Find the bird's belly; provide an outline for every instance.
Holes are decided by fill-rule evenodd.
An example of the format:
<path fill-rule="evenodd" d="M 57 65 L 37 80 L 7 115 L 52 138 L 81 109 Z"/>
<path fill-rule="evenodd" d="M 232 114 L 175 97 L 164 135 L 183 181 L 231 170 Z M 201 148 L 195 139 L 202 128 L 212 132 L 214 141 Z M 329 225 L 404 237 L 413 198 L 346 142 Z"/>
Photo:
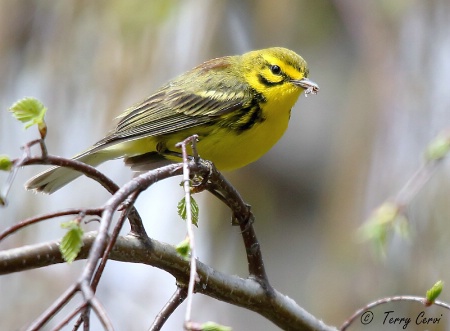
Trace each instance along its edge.
<path fill-rule="evenodd" d="M 288 125 L 290 114 L 290 107 L 288 110 L 276 112 L 272 111 L 265 114 L 276 114 L 276 116 L 266 116 L 265 120 L 261 122 L 257 122 L 250 128 L 244 131 L 234 131 L 225 127 L 214 128 L 214 126 L 200 126 L 181 131 L 175 134 L 171 134 L 162 139 L 157 137 L 147 137 L 113 146 L 111 149 L 118 149 L 127 156 L 131 156 L 143 154 L 149 152 L 156 151 L 156 146 L 160 141 L 168 149 L 175 152 L 181 153 L 181 149 L 175 147 L 176 144 L 193 135 L 198 134 L 200 138 L 197 144 L 197 149 L 200 157 L 204 159 L 212 161 L 219 170 L 225 171 L 237 169 L 255 161 L 269 151 L 282 136 L 286 130 Z M 181 160 L 177 158 L 169 156 L 166 157 L 176 162 Z M 189 155 L 193 152 L 188 148 Z"/>
<path fill-rule="evenodd" d="M 282 136 L 287 129 L 289 118 L 289 113 L 274 119 L 267 119 L 261 123 L 257 123 L 251 128 L 245 131 L 239 133 L 231 131 L 228 129 L 222 128 L 213 134 L 206 137 L 199 141 L 197 145 L 198 151 L 201 158 L 212 161 L 219 170 L 233 170 L 244 166 L 255 161 L 269 151 Z"/>

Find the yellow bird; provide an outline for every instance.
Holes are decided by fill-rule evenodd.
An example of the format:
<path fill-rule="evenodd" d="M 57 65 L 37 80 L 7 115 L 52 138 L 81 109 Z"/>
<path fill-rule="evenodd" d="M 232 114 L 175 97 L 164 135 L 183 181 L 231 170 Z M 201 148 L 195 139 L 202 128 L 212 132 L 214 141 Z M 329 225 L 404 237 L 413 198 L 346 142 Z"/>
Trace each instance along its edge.
<path fill-rule="evenodd" d="M 96 166 L 108 160 L 125 157 L 126 163 L 134 167 L 141 167 L 159 160 L 179 161 L 176 155 L 181 152 L 174 145 L 195 133 L 200 137 L 196 147 L 201 158 L 212 161 L 219 170 L 234 170 L 255 161 L 263 155 L 281 138 L 288 126 L 291 109 L 302 92 L 316 94 L 319 89 L 318 85 L 309 80 L 307 64 L 303 58 L 291 50 L 279 47 L 253 51 L 238 56 L 227 56 L 210 60 L 168 82 L 147 98 L 124 111 L 116 127 L 104 138 L 74 158 L 89 165 Z M 51 194 L 82 174 L 69 168 L 53 167 L 28 181 L 25 188 Z"/>

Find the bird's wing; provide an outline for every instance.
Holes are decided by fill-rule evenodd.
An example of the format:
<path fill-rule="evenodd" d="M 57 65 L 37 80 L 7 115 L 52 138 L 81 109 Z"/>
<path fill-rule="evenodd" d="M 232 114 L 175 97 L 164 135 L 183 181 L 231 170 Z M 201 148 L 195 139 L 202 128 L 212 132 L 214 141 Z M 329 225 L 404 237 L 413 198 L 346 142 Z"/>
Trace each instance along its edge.
<path fill-rule="evenodd" d="M 165 91 L 161 91 L 135 106 L 121 119 L 112 135 L 117 139 L 142 137 L 149 136 L 158 136 L 172 133 L 196 126 L 202 125 L 216 121 L 220 116 L 241 108 L 249 102 L 250 97 L 242 93 L 228 97 L 222 96 L 218 98 L 219 92 L 193 92 L 181 90 L 171 90 Z"/>
<path fill-rule="evenodd" d="M 236 111 L 245 112 L 246 109 L 254 104 L 254 92 L 246 81 L 238 74 L 230 70 L 232 63 L 236 63 L 236 57 L 224 57 L 208 61 L 169 82 L 148 98 L 128 109 L 120 116 L 120 120 L 115 129 L 106 137 L 97 143 L 95 147 L 100 149 L 119 142 L 147 137 L 155 137 L 169 134 L 198 126 L 223 122 L 224 117 L 229 117 L 229 121 L 234 121 Z"/>

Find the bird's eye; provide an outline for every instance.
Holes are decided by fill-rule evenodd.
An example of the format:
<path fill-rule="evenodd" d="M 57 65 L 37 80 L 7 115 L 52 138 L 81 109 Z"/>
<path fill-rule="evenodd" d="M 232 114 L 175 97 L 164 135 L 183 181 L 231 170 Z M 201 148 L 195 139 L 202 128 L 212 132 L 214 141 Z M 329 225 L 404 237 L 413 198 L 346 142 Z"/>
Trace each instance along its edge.
<path fill-rule="evenodd" d="M 281 68 L 277 65 L 272 65 L 270 68 L 272 73 L 275 75 L 280 75 L 281 73 Z"/>

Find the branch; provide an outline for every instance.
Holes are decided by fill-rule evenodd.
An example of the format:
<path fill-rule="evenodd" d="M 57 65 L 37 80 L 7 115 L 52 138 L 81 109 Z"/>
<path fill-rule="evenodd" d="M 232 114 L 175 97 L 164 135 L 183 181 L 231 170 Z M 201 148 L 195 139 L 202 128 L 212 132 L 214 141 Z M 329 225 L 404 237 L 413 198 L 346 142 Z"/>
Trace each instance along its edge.
<path fill-rule="evenodd" d="M 186 219 L 187 235 L 189 242 L 190 254 L 189 258 L 190 262 L 190 272 L 187 295 L 187 306 L 185 314 L 185 321 L 184 326 L 185 330 L 192 330 L 189 326 L 191 319 L 192 303 L 197 275 L 197 269 L 196 264 L 197 260 L 192 218 L 191 201 L 191 186 L 190 171 L 188 159 L 187 144 L 191 143 L 194 154 L 195 164 L 199 161 L 196 147 L 197 135 L 193 135 L 175 146 L 182 149 L 183 169 L 183 186 L 185 194 L 186 214 Z"/>
<path fill-rule="evenodd" d="M 144 190 L 159 181 L 182 173 L 183 164 L 172 164 L 140 175 L 134 178 L 120 188 L 110 187 L 113 194 L 101 209 L 102 213 L 98 232 L 84 237 L 84 245 L 77 259 L 87 259 L 86 264 L 77 282 L 45 312 L 33 322 L 33 326 L 42 326 L 57 313 L 58 309 L 66 304 L 75 291 L 81 291 L 85 298 L 86 314 L 92 307 L 107 330 L 111 328 L 106 312 L 95 296 L 94 291 L 104 265 L 99 268 L 99 260 L 112 247 L 108 257 L 115 260 L 127 262 L 148 264 L 166 271 L 173 275 L 180 287 L 189 287 L 189 263 L 178 255 L 173 247 L 150 239 L 141 228 L 125 237 L 119 237 L 115 245 L 111 242 L 119 231 L 114 231 L 112 238 L 109 231 L 115 213 L 120 210 L 126 213 L 132 208 L 131 213 L 135 210 L 130 199 L 134 199 Z M 249 268 L 250 278 L 246 279 L 221 273 L 198 261 L 198 278 L 195 282 L 195 291 L 229 303 L 249 309 L 259 313 L 284 329 L 303 330 L 334 330 L 315 318 L 300 307 L 292 300 L 273 289 L 269 283 L 264 267 L 259 243 L 252 225 L 254 218 L 248 206 L 239 194 L 224 177 L 210 163 L 196 160 L 188 162 L 194 178 L 202 178 L 198 190 L 207 189 L 229 206 L 235 219 L 240 226 L 245 245 Z M 59 250 L 58 241 L 0 252 L 0 275 L 63 262 Z M 49 156 L 42 159 L 34 158 L 26 159 L 22 165 L 41 163 L 68 166 L 84 173 L 89 177 L 101 182 L 101 176 L 97 177 L 97 170 L 80 162 Z M 72 318 L 73 313 L 66 318 Z M 142 225 L 139 218 L 138 225 Z"/>
<path fill-rule="evenodd" d="M 252 213 L 249 205 L 245 203 L 239 192 L 235 189 L 221 173 L 217 171 L 211 163 L 211 169 L 208 182 L 206 183 L 207 189 L 226 204 L 233 211 L 233 218 L 237 219 L 238 221 L 246 250 L 249 272 L 250 276 L 255 278 L 268 293 L 270 293 L 272 289 L 267 276 L 265 269 L 259 242 L 257 238 L 252 224 L 254 220 L 254 216 Z"/>
<path fill-rule="evenodd" d="M 175 292 L 166 304 L 162 309 L 157 315 L 152 325 L 148 331 L 159 331 L 171 315 L 186 298 L 188 294 L 185 288 L 178 286 Z"/>
<path fill-rule="evenodd" d="M 26 219 L 18 223 L 11 226 L 2 232 L 0 234 L 0 241 L 12 234 L 30 225 L 35 224 L 39 222 L 53 218 L 64 216 L 73 215 L 78 215 L 82 214 L 86 216 L 101 216 L 102 209 L 98 208 L 99 209 L 89 209 L 85 210 L 77 209 L 71 209 L 59 212 L 52 213 L 34 217 Z"/>
<path fill-rule="evenodd" d="M 368 310 L 380 305 L 392 302 L 399 301 L 405 301 L 418 302 L 426 307 L 430 305 L 428 302 L 427 298 L 415 296 L 396 296 L 390 297 L 380 299 L 368 304 L 365 306 L 359 309 L 350 317 L 346 320 L 339 330 L 344 331 L 348 329 L 358 316 L 362 314 L 362 320 L 363 324 L 369 324 L 374 316 L 370 313 L 372 312 L 367 312 Z M 450 310 L 450 304 L 436 300 L 432 303 L 443 308 Z"/>
<path fill-rule="evenodd" d="M 33 157 L 29 156 L 29 146 L 25 145 L 25 153 L 23 157 L 15 161 L 15 170 L 23 166 L 40 164 L 38 165 L 49 165 L 67 167 L 77 171 L 96 181 L 106 189 L 109 193 L 114 194 L 119 190 L 119 186 L 97 169 L 89 165 L 79 161 L 46 154 L 46 153 L 39 157 Z M 130 222 L 131 230 L 141 236 L 146 236 L 146 232 L 139 214 L 133 206 L 128 216 Z"/>
<path fill-rule="evenodd" d="M 273 295 L 269 296 L 259 283 L 253 280 L 225 274 L 197 261 L 197 272 L 200 280 L 196 283 L 196 292 L 201 293 L 225 302 L 257 312 L 271 321 L 281 328 L 287 330 L 318 330 L 335 331 L 336 329 L 326 325 L 299 306 L 291 299 L 277 291 L 273 289 Z M 128 235 L 123 237 L 119 237 L 109 256 L 112 260 L 150 265 L 166 271 L 175 277 L 180 285 L 187 286 L 189 279 L 189 262 L 180 257 L 173 246 L 156 240 L 150 239 L 146 242 L 133 235 Z M 0 274 L 8 274 L 64 262 L 58 248 L 59 240 L 35 245 L 12 249 L 0 252 Z M 85 259 L 88 255 L 97 234 L 92 232 L 85 235 L 83 239 L 84 245 L 77 259 Z"/>

